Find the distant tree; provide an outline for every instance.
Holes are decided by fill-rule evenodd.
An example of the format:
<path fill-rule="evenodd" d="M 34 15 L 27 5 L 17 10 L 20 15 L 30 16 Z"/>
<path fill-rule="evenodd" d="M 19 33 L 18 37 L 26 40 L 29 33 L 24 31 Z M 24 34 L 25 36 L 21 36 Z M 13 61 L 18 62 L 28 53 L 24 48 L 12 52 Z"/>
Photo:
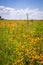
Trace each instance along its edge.
<path fill-rule="evenodd" d="M 0 18 L 1 20 L 1 15 Z"/>
<path fill-rule="evenodd" d="M 4 20 L 5 19 L 0 16 L 0 20 Z"/>

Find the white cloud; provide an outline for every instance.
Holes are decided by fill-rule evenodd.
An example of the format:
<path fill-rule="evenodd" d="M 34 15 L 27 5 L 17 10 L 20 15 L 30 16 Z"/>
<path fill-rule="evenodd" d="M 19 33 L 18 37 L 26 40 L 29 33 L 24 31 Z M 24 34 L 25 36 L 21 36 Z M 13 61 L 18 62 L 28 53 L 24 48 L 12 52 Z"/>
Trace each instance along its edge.
<path fill-rule="evenodd" d="M 26 16 L 27 12 L 29 15 L 29 19 L 43 19 L 43 11 L 40 11 L 38 8 L 34 9 L 28 9 L 30 8 L 22 9 L 17 9 L 8 7 L 2 6 L 0 6 L 0 16 L 1 16 L 6 19 L 27 19 Z"/>

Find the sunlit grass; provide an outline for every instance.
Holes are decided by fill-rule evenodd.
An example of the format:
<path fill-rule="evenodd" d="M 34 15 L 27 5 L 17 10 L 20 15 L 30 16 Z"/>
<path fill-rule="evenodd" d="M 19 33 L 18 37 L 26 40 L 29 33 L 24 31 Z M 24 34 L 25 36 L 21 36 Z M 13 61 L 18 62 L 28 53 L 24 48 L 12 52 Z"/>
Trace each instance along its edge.
<path fill-rule="evenodd" d="M 0 62 L 1 60 L 0 65 L 43 65 L 43 20 L 27 20 L 29 21 L 25 20 L 0 20 Z"/>

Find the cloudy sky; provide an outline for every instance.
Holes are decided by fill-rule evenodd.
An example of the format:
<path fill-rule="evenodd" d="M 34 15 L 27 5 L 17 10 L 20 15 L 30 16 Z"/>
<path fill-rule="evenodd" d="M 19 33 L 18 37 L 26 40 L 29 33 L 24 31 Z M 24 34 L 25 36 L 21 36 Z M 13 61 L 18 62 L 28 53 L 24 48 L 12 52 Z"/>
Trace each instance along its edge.
<path fill-rule="evenodd" d="M 9 19 L 27 19 L 26 13 L 27 14 L 28 12 L 28 19 L 43 19 L 43 0 L 0 0 L 0 16 L 2 16 L 2 18 Z"/>

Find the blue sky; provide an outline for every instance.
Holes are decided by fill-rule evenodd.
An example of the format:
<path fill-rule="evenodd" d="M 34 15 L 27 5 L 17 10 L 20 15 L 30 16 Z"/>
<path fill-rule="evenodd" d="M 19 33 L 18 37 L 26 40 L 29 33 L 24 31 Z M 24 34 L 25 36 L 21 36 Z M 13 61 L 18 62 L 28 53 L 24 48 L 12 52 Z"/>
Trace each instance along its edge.
<path fill-rule="evenodd" d="M 29 15 L 29 19 L 43 19 L 43 0 L 0 0 L 0 16 L 1 16 L 6 19 L 26 19 L 26 13 L 30 14 Z"/>
<path fill-rule="evenodd" d="M 3 6 L 1 5 L 14 8 L 19 9 L 24 8 L 22 9 L 27 8 L 32 8 L 30 9 L 39 8 L 41 10 L 43 10 L 43 0 L 0 0 L 0 5 Z"/>

